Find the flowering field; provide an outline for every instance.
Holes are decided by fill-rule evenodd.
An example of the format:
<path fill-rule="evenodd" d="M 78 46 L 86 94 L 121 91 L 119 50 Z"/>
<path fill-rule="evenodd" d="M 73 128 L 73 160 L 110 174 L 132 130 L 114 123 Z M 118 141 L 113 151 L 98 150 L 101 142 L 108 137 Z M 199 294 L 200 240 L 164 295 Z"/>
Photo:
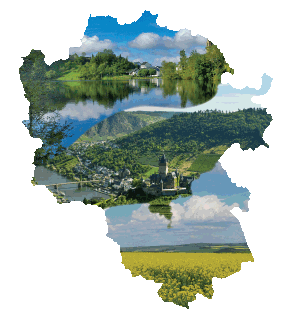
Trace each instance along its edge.
<path fill-rule="evenodd" d="M 215 253 L 171 253 L 127 252 L 122 252 L 122 263 L 131 271 L 133 278 L 140 275 L 147 280 L 153 280 L 157 283 L 163 283 L 158 292 L 159 296 L 166 302 L 170 302 L 188 308 L 188 303 L 196 300 L 195 295 L 199 293 L 210 299 L 213 297 L 212 277 L 224 278 L 241 270 L 241 262 L 254 261 L 252 254 L 246 253 L 223 253 L 219 254 Z"/>

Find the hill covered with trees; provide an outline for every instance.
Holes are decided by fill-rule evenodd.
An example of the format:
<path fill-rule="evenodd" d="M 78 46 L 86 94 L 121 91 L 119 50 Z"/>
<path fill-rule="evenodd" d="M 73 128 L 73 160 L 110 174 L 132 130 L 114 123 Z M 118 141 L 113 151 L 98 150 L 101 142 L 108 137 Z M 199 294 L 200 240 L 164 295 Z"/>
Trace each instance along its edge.
<path fill-rule="evenodd" d="M 153 159 L 157 158 L 157 152 L 168 151 L 169 167 L 179 167 L 180 171 L 188 170 L 193 164 L 193 168 L 197 174 L 198 165 L 195 162 L 199 157 L 200 163 L 204 163 L 204 158 L 200 158 L 200 155 L 216 154 L 217 158 L 210 162 L 210 167 L 206 171 L 210 170 L 218 159 L 224 152 L 228 148 L 234 143 L 239 143 L 243 150 L 251 148 L 253 150 L 261 145 L 268 146 L 264 141 L 262 135 L 272 120 L 271 115 L 267 114 L 265 109 L 251 109 L 253 108 L 230 113 L 219 111 L 210 111 L 190 113 L 182 113 L 165 120 L 156 122 L 145 127 L 140 130 L 128 135 L 111 141 L 120 147 L 118 148 L 106 150 L 99 146 L 95 145 L 86 149 L 85 156 L 93 163 L 117 171 L 125 166 L 130 170 L 133 177 L 137 178 L 144 174 L 148 174 L 152 169 L 152 163 Z"/>
<path fill-rule="evenodd" d="M 144 127 L 153 123 L 167 119 L 173 116 L 176 112 L 146 112 L 141 111 L 137 112 L 120 112 L 113 115 L 100 122 L 92 127 L 79 138 L 76 142 L 81 142 L 85 141 L 90 142 L 104 140 L 111 140 L 130 134 L 139 130 Z"/>
<path fill-rule="evenodd" d="M 259 109 L 251 108 L 229 113 L 215 110 L 210 112 L 209 110 L 191 113 L 183 113 L 173 116 L 169 119 L 150 125 L 124 138 L 115 140 L 114 143 L 118 144 L 122 149 L 134 149 L 142 151 L 148 150 L 187 151 L 196 151 L 201 152 L 222 145 L 230 146 L 233 143 L 240 143 L 242 149 L 254 149 L 262 145 L 267 146 L 262 137 L 265 129 L 270 123 L 271 119 L 271 115 L 267 114 L 265 109 Z"/>

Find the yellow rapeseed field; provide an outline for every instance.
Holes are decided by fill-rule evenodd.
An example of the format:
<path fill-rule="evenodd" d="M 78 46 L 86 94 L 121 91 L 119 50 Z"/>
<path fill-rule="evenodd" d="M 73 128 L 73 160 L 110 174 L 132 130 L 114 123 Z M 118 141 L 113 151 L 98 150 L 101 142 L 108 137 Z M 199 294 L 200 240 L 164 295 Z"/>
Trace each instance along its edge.
<path fill-rule="evenodd" d="M 188 303 L 196 300 L 195 295 L 199 293 L 206 297 L 211 299 L 213 295 L 212 277 L 224 278 L 241 270 L 241 262 L 254 261 L 252 254 L 244 253 L 160 253 L 138 252 L 122 252 L 122 263 L 131 271 L 133 278 L 140 275 L 145 279 L 154 281 L 157 283 L 163 283 L 158 292 L 159 296 L 166 302 L 170 302 L 188 308 Z"/>

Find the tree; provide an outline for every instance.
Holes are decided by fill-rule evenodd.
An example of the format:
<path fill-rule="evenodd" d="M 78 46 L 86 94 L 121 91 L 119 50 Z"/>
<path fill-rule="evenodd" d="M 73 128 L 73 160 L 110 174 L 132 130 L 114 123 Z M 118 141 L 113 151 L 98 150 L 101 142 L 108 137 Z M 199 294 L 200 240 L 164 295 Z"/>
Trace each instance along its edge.
<path fill-rule="evenodd" d="M 108 63 L 105 62 L 101 63 L 97 69 L 97 74 L 100 75 L 101 78 L 105 75 L 107 74 L 107 64 Z"/>
<path fill-rule="evenodd" d="M 138 76 L 143 77 L 144 77 L 148 76 L 149 72 L 149 70 L 147 69 L 140 69 L 138 72 Z"/>
<path fill-rule="evenodd" d="M 45 73 L 47 74 L 45 74 L 47 79 L 52 79 L 56 77 L 57 75 L 57 73 L 53 70 L 49 70 L 49 71 Z"/>
<path fill-rule="evenodd" d="M 85 64 L 85 65 L 81 67 L 80 72 L 80 78 L 89 79 L 91 75 L 90 70 L 91 66 L 90 63 L 89 63 Z"/>
<path fill-rule="evenodd" d="M 148 71 L 148 74 L 151 75 L 155 75 L 156 73 L 156 69 L 152 68 L 151 67 Z"/>
<path fill-rule="evenodd" d="M 87 67 L 89 72 L 88 73 L 88 77 L 92 79 L 97 79 L 99 78 L 99 74 L 97 72 L 97 65 L 96 63 L 92 61 L 94 59 L 90 59 L 92 60 L 89 63 L 85 64 L 85 65 L 82 69 L 82 71 L 84 70 L 86 72 L 83 68 L 86 67 Z"/>
<path fill-rule="evenodd" d="M 180 53 L 180 62 L 178 64 L 180 75 L 182 77 L 183 77 L 186 70 L 187 64 L 187 58 L 185 52 L 185 50 L 181 50 Z"/>
<path fill-rule="evenodd" d="M 29 55 L 25 57 L 23 57 L 23 65 L 19 68 L 19 73 L 21 77 L 21 81 L 28 80 L 42 80 L 40 81 L 46 80 L 46 71 L 48 67 L 45 62 L 44 60 L 45 56 L 40 50 L 36 50 L 32 49 Z"/>
<path fill-rule="evenodd" d="M 221 77 L 222 73 L 226 72 L 227 68 L 226 69 L 226 64 L 225 59 L 223 55 L 217 47 L 216 45 L 211 45 L 213 46 L 206 47 L 206 49 L 207 53 L 205 54 L 207 61 L 208 59 L 207 65 L 210 61 L 211 64 L 210 65 L 211 69 L 212 77 L 217 77 L 219 80 Z"/>
<path fill-rule="evenodd" d="M 61 145 L 62 140 L 65 136 L 65 131 L 68 130 L 69 124 L 66 123 L 63 127 L 58 127 L 57 118 L 59 115 L 54 108 L 53 94 L 50 87 L 50 83 L 46 75 L 46 65 L 44 61 L 44 56 L 41 51 L 35 51 L 33 48 L 28 56 L 24 58 L 24 62 L 19 71 L 26 97 L 30 104 L 29 109 L 29 121 L 25 123 L 32 137 L 41 139 L 43 143 L 43 147 L 36 150 L 34 163 L 36 166 L 47 164 L 50 158 L 55 154 L 63 152 L 66 148 Z M 52 115 L 48 118 L 44 119 L 44 114 L 53 113 L 56 115 Z M 57 145 L 56 152 L 53 151 Z"/>
<path fill-rule="evenodd" d="M 162 68 L 161 70 L 163 78 L 166 79 L 172 80 L 177 78 L 178 76 L 176 72 L 176 64 L 172 62 L 168 62 L 164 61 L 162 63 Z"/>
<path fill-rule="evenodd" d="M 88 204 L 88 200 L 84 197 L 83 202 L 86 206 Z"/>

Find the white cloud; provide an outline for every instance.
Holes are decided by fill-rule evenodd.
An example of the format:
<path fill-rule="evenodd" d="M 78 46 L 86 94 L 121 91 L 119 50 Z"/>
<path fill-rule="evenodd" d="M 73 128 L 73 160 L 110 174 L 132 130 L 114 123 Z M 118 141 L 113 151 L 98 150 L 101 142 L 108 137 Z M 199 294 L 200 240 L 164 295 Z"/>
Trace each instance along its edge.
<path fill-rule="evenodd" d="M 99 40 L 99 39 L 96 35 L 92 37 L 88 37 L 85 34 L 81 40 L 82 43 L 80 47 L 70 47 L 69 51 L 70 55 L 75 53 L 80 54 L 83 52 L 89 54 L 103 51 L 105 49 L 114 49 L 118 46 L 110 40 L 108 39 L 103 40 Z"/>
<path fill-rule="evenodd" d="M 90 119 L 97 119 L 99 118 L 101 114 L 105 114 L 110 115 L 113 111 L 113 109 L 107 109 L 104 107 L 97 104 L 93 104 L 93 102 L 91 101 L 86 101 L 86 104 L 82 102 L 78 102 L 77 104 L 73 103 L 68 103 L 63 109 L 58 112 L 61 117 L 66 118 L 76 119 L 80 121 L 84 121 Z M 45 115 L 45 117 L 53 115 L 53 113 L 48 113 L 50 114 Z"/>
<path fill-rule="evenodd" d="M 245 200 L 243 203 L 244 205 L 244 209 L 241 211 L 245 212 L 248 212 L 249 211 L 249 207 L 248 204 L 249 200 Z"/>
<path fill-rule="evenodd" d="M 132 48 L 145 49 L 156 48 L 161 42 L 161 38 L 158 34 L 152 33 L 142 33 L 132 41 L 127 44 Z"/>
<path fill-rule="evenodd" d="M 186 29 L 182 29 L 176 33 L 174 38 L 174 42 L 175 48 L 180 48 L 185 49 L 190 47 L 194 45 L 197 46 L 202 46 L 206 45 L 207 40 L 208 39 L 200 35 L 193 36 L 191 33 L 191 31 Z"/>
<path fill-rule="evenodd" d="M 214 195 L 209 195 L 207 196 L 193 196 L 182 205 L 171 202 L 172 222 L 173 226 L 188 228 L 185 226 L 190 225 L 206 223 L 206 228 L 208 228 L 217 222 L 231 222 L 236 223 L 237 219 L 230 211 L 232 208 L 240 206 L 236 203 L 229 206 L 220 200 Z M 142 233 L 150 232 L 147 230 L 153 230 L 161 228 L 166 228 L 168 224 L 168 220 L 164 216 L 157 213 L 151 213 L 149 209 L 149 204 L 142 204 L 137 210 L 133 211 L 128 223 L 123 224 L 111 225 L 109 220 L 107 221 L 109 226 L 112 231 L 116 231 L 121 233 L 133 231 L 132 232 Z"/>
<path fill-rule="evenodd" d="M 142 33 L 132 41 L 127 44 L 132 48 L 145 49 L 157 48 L 178 49 L 186 49 L 190 48 L 194 46 L 205 46 L 208 38 L 199 35 L 193 36 L 190 30 L 186 29 L 181 29 L 176 33 L 174 37 L 163 36 L 163 38 L 157 34 L 153 33 Z"/>
<path fill-rule="evenodd" d="M 172 219 L 171 223 L 172 229 L 167 228 L 169 221 L 162 215 L 151 213 L 148 208 L 149 204 L 142 204 L 137 210 L 133 211 L 128 222 L 112 225 L 108 223 L 109 229 L 108 236 L 120 245 L 127 246 L 137 246 L 191 243 L 192 238 L 198 242 L 241 242 L 245 241 L 243 237 L 243 233 L 236 217 L 229 211 L 235 207 L 239 207 L 236 203 L 230 206 L 227 205 L 213 195 L 203 196 L 204 197 L 193 196 L 182 205 L 171 202 Z"/>
<path fill-rule="evenodd" d="M 232 209 L 239 206 L 236 202 L 230 206 L 226 205 L 224 202 L 220 201 L 216 195 L 212 195 L 204 196 L 200 197 L 195 195 L 188 200 L 183 205 L 171 203 L 172 211 L 172 223 L 173 225 L 181 223 L 192 223 L 213 222 L 213 223 L 222 221 L 231 222 L 237 221 L 235 217 L 230 211 Z"/>
<path fill-rule="evenodd" d="M 140 62 L 140 63 L 144 62 L 143 59 L 144 58 L 137 58 L 132 61 L 133 62 Z"/>

